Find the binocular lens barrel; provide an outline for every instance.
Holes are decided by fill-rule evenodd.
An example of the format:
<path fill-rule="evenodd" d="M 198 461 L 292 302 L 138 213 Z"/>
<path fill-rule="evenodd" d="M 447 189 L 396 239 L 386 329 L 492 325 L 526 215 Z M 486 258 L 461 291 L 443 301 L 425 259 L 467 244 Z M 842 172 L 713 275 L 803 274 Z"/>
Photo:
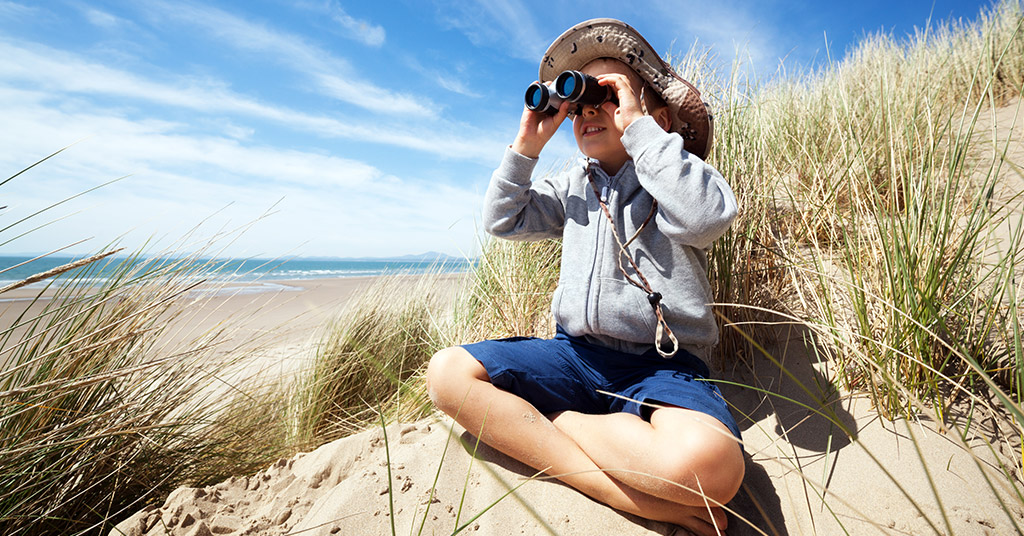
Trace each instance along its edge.
<path fill-rule="evenodd" d="M 563 72 L 556 78 L 554 86 L 557 94 L 565 100 L 576 103 L 597 106 L 614 98 L 610 87 L 600 85 L 595 77 L 585 74 L 579 71 L 568 70 Z"/>
<path fill-rule="evenodd" d="M 600 85 L 595 77 L 576 71 L 568 70 L 561 73 L 555 80 L 554 89 L 540 82 L 533 82 L 527 89 L 525 95 L 526 106 L 529 110 L 553 115 L 557 113 L 562 101 L 568 101 L 577 105 L 571 113 L 581 113 L 582 105 L 598 106 L 607 101 L 611 101 L 617 104 L 617 100 L 613 91 L 610 87 Z"/>
<path fill-rule="evenodd" d="M 540 82 L 534 82 L 526 89 L 525 98 L 526 107 L 531 111 L 540 112 L 552 115 L 557 113 L 563 99 L 546 85 Z"/>

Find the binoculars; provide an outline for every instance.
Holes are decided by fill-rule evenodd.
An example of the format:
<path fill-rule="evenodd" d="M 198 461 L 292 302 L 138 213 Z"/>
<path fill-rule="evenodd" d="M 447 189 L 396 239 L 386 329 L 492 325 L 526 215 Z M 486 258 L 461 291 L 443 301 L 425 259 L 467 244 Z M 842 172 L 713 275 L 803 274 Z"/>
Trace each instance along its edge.
<path fill-rule="evenodd" d="M 580 114 L 583 105 L 598 106 L 608 100 L 618 105 L 617 99 L 611 87 L 599 85 L 598 80 L 594 77 L 575 70 L 567 70 L 558 75 L 554 83 L 553 88 L 541 82 L 533 82 L 527 89 L 525 95 L 526 106 L 529 110 L 554 115 L 564 100 L 577 105 L 574 112 L 570 107 L 570 113 Z"/>

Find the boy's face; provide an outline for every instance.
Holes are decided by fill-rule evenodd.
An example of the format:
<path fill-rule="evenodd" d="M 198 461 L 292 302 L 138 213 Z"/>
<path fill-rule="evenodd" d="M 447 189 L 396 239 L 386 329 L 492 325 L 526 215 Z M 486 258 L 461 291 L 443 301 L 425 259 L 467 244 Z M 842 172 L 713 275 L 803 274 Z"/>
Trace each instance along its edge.
<path fill-rule="evenodd" d="M 605 171 L 611 174 L 615 174 L 629 158 L 621 141 L 621 132 L 617 129 L 614 118 L 614 114 L 618 106 L 610 102 L 606 102 L 597 107 L 587 105 L 583 107 L 582 112 L 573 118 L 573 132 L 579 148 L 584 155 L 599 161 Z M 642 79 L 633 70 L 623 63 L 616 60 L 601 58 L 586 64 L 580 71 L 595 77 L 600 74 L 617 73 L 624 74 L 630 81 L 634 94 L 639 95 L 643 84 Z"/>

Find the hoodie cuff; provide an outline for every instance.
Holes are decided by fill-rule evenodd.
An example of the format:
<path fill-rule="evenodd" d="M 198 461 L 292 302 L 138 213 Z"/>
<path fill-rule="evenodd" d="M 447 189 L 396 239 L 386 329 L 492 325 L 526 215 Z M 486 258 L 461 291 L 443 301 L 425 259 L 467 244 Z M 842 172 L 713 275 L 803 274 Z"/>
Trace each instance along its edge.
<path fill-rule="evenodd" d="M 521 184 L 526 184 L 530 183 L 533 171 L 539 160 L 538 158 L 531 158 L 518 153 L 509 146 L 506 149 L 499 167 L 496 174 L 514 183 Z"/>
<path fill-rule="evenodd" d="M 652 116 L 645 116 L 636 120 L 625 129 L 621 138 L 622 143 L 627 152 L 634 160 L 650 145 L 671 135 L 659 126 Z"/>

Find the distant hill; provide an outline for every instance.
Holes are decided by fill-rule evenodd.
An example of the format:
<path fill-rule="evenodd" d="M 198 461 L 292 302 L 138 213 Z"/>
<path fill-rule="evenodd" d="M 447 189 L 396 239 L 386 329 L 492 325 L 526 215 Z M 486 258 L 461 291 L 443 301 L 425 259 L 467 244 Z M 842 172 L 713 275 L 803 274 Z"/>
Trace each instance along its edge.
<path fill-rule="evenodd" d="M 394 262 L 433 262 L 456 263 L 468 262 L 473 260 L 464 257 L 454 256 L 432 251 L 426 253 L 387 257 L 348 257 L 326 256 L 309 256 L 299 257 L 303 260 L 314 261 L 357 261 Z"/>

